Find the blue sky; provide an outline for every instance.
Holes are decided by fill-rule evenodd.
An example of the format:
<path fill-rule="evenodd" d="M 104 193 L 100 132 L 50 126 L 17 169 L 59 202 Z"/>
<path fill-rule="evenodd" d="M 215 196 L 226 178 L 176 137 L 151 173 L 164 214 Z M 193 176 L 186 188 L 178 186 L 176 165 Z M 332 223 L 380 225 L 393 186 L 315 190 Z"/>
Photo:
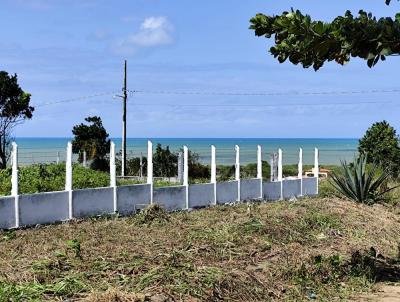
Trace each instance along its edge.
<path fill-rule="evenodd" d="M 360 9 L 371 11 L 378 16 L 393 16 L 400 8 L 400 4 L 395 2 L 390 6 L 384 5 L 384 0 L 368 1 L 320 1 L 314 0 L 280 1 L 206 0 L 198 1 L 176 0 L 128 0 L 124 1 L 86 0 L 1 0 L 0 25 L 2 29 L 0 44 L 0 69 L 19 75 L 21 87 L 32 94 L 32 102 L 37 108 L 33 119 L 16 128 L 16 136 L 70 136 L 72 127 L 89 115 L 100 115 L 111 136 L 121 136 L 121 100 L 112 96 L 113 91 L 121 91 L 123 59 L 128 59 L 128 88 L 132 90 L 152 91 L 235 92 L 264 92 L 285 93 L 289 95 L 243 96 L 205 95 L 180 95 L 137 93 L 128 99 L 128 137 L 360 137 L 372 122 L 385 119 L 400 130 L 399 93 L 308 95 L 305 92 L 376 90 L 398 89 L 399 57 L 393 57 L 370 70 L 362 60 L 354 60 L 344 67 L 329 63 L 318 72 L 289 64 L 279 64 L 267 51 L 270 41 L 256 37 L 248 28 L 250 18 L 257 13 L 278 14 L 293 7 L 308 13 L 314 18 L 329 20 L 349 9 L 355 13 Z M 109 94 L 75 102 L 47 105 L 43 104 L 102 93 Z"/>

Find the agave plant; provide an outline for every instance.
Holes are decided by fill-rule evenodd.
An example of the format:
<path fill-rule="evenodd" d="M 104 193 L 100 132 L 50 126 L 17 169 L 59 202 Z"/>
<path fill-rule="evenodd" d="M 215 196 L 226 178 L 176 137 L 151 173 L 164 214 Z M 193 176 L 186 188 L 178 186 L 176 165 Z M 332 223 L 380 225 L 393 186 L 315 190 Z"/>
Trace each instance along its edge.
<path fill-rule="evenodd" d="M 360 203 L 372 204 L 383 200 L 385 194 L 395 188 L 387 188 L 387 184 L 390 174 L 388 170 L 382 169 L 378 163 L 375 163 L 367 166 L 367 157 L 361 153 L 358 158 L 355 158 L 354 162 L 349 164 L 345 161 L 341 163 L 342 167 L 342 173 L 332 173 L 330 181 L 337 191 L 348 198 Z"/>

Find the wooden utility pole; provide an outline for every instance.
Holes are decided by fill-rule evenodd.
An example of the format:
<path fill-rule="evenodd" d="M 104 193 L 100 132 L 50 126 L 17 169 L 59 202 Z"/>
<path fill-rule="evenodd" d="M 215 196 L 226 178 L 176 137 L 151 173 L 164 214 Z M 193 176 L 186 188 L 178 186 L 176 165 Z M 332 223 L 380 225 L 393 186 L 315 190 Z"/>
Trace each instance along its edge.
<path fill-rule="evenodd" d="M 121 176 L 125 177 L 126 165 L 126 117 L 127 89 L 127 62 L 125 59 L 124 70 L 124 77 L 123 98 L 123 115 L 122 119 L 123 123 L 122 142 L 122 159 L 121 172 Z"/>

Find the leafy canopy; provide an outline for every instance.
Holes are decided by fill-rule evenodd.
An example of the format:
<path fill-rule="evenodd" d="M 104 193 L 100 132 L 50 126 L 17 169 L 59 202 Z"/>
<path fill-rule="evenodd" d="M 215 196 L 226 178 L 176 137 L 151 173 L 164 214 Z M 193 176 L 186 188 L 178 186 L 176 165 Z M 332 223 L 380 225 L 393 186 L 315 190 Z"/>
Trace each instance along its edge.
<path fill-rule="evenodd" d="M 96 116 L 85 118 L 85 121 L 89 123 L 89 125 L 82 123 L 78 125 L 74 126 L 72 131 L 74 138 L 72 142 L 72 146 L 73 152 L 79 154 L 79 159 L 82 163 L 83 157 L 83 152 L 86 152 L 88 160 L 92 160 L 91 168 L 99 170 L 106 170 L 108 167 L 108 162 L 106 156 L 110 149 L 110 140 L 108 139 L 109 135 L 103 125 L 101 118 Z"/>
<path fill-rule="evenodd" d="M 17 75 L 10 75 L 4 71 L 0 71 L 0 117 L 8 119 L 31 119 L 34 109 L 30 104 L 30 94 L 23 91 L 19 85 Z"/>
<path fill-rule="evenodd" d="M 281 64 L 287 60 L 294 64 L 300 64 L 305 68 L 313 67 L 317 71 L 325 62 L 334 61 L 342 65 L 350 61 L 351 57 L 358 57 L 366 60 L 370 68 L 388 56 L 400 54 L 400 13 L 393 18 L 389 17 L 377 19 L 370 13 L 360 10 L 358 16 L 354 16 L 349 10 L 342 16 L 338 16 L 330 23 L 312 20 L 310 16 L 302 14 L 299 10 L 293 10 L 285 12 L 278 16 L 269 16 L 262 14 L 258 14 L 250 20 L 250 29 L 254 30 L 256 36 L 263 36 L 267 38 L 275 37 L 275 45 L 270 48 L 270 52 Z M 391 0 L 386 0 L 386 4 L 390 4 Z"/>
<path fill-rule="evenodd" d="M 10 75 L 4 71 L 0 71 L 0 168 L 5 168 L 10 151 L 9 145 L 10 145 L 12 130 L 15 126 L 27 119 L 31 119 L 34 111 L 34 107 L 30 106 L 30 94 L 23 91 L 19 85 L 17 75 Z"/>
<path fill-rule="evenodd" d="M 359 141 L 359 145 L 358 149 L 359 153 L 366 155 L 369 163 L 378 162 L 385 166 L 390 171 L 393 176 L 397 176 L 400 168 L 400 150 L 398 138 L 396 131 L 387 121 L 383 121 L 375 123 L 368 129 L 363 137 Z"/>

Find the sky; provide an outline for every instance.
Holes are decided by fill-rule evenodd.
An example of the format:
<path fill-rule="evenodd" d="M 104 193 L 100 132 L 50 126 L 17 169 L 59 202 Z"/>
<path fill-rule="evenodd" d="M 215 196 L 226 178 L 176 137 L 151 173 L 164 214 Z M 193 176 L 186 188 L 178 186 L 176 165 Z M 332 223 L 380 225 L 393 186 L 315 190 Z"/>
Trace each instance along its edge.
<path fill-rule="evenodd" d="M 128 60 L 128 89 L 135 92 L 128 97 L 127 137 L 233 137 L 296 138 L 359 138 L 373 122 L 385 119 L 400 131 L 400 92 L 370 93 L 374 91 L 399 89 L 398 83 L 399 57 L 392 57 L 370 70 L 363 60 L 354 59 L 344 67 L 330 62 L 317 72 L 287 63 L 281 65 L 267 52 L 272 42 L 264 38 L 255 37 L 254 32 L 248 29 L 249 19 L 257 13 L 279 14 L 293 7 L 318 19 L 329 21 L 349 9 L 355 14 L 361 9 L 372 12 L 377 16 L 394 16 L 400 9 L 400 3 L 395 2 L 390 6 L 384 5 L 384 0 L 360 1 L 281 0 L 277 1 L 209 0 L 193 1 L 176 0 L 0 0 L 0 69 L 18 75 L 20 86 L 32 95 L 32 103 L 36 108 L 33 118 L 15 129 L 16 137 L 69 137 L 73 126 L 82 122 L 86 116 L 99 115 L 111 137 L 120 137 L 122 130 L 122 103 L 120 97 L 123 80 L 123 61 Z M 265 93 L 259 96 L 241 95 L 225 95 L 229 93 Z M 362 94 L 340 93 L 344 91 L 368 91 Z M 308 94 L 311 92 L 337 92 L 329 94 Z"/>

